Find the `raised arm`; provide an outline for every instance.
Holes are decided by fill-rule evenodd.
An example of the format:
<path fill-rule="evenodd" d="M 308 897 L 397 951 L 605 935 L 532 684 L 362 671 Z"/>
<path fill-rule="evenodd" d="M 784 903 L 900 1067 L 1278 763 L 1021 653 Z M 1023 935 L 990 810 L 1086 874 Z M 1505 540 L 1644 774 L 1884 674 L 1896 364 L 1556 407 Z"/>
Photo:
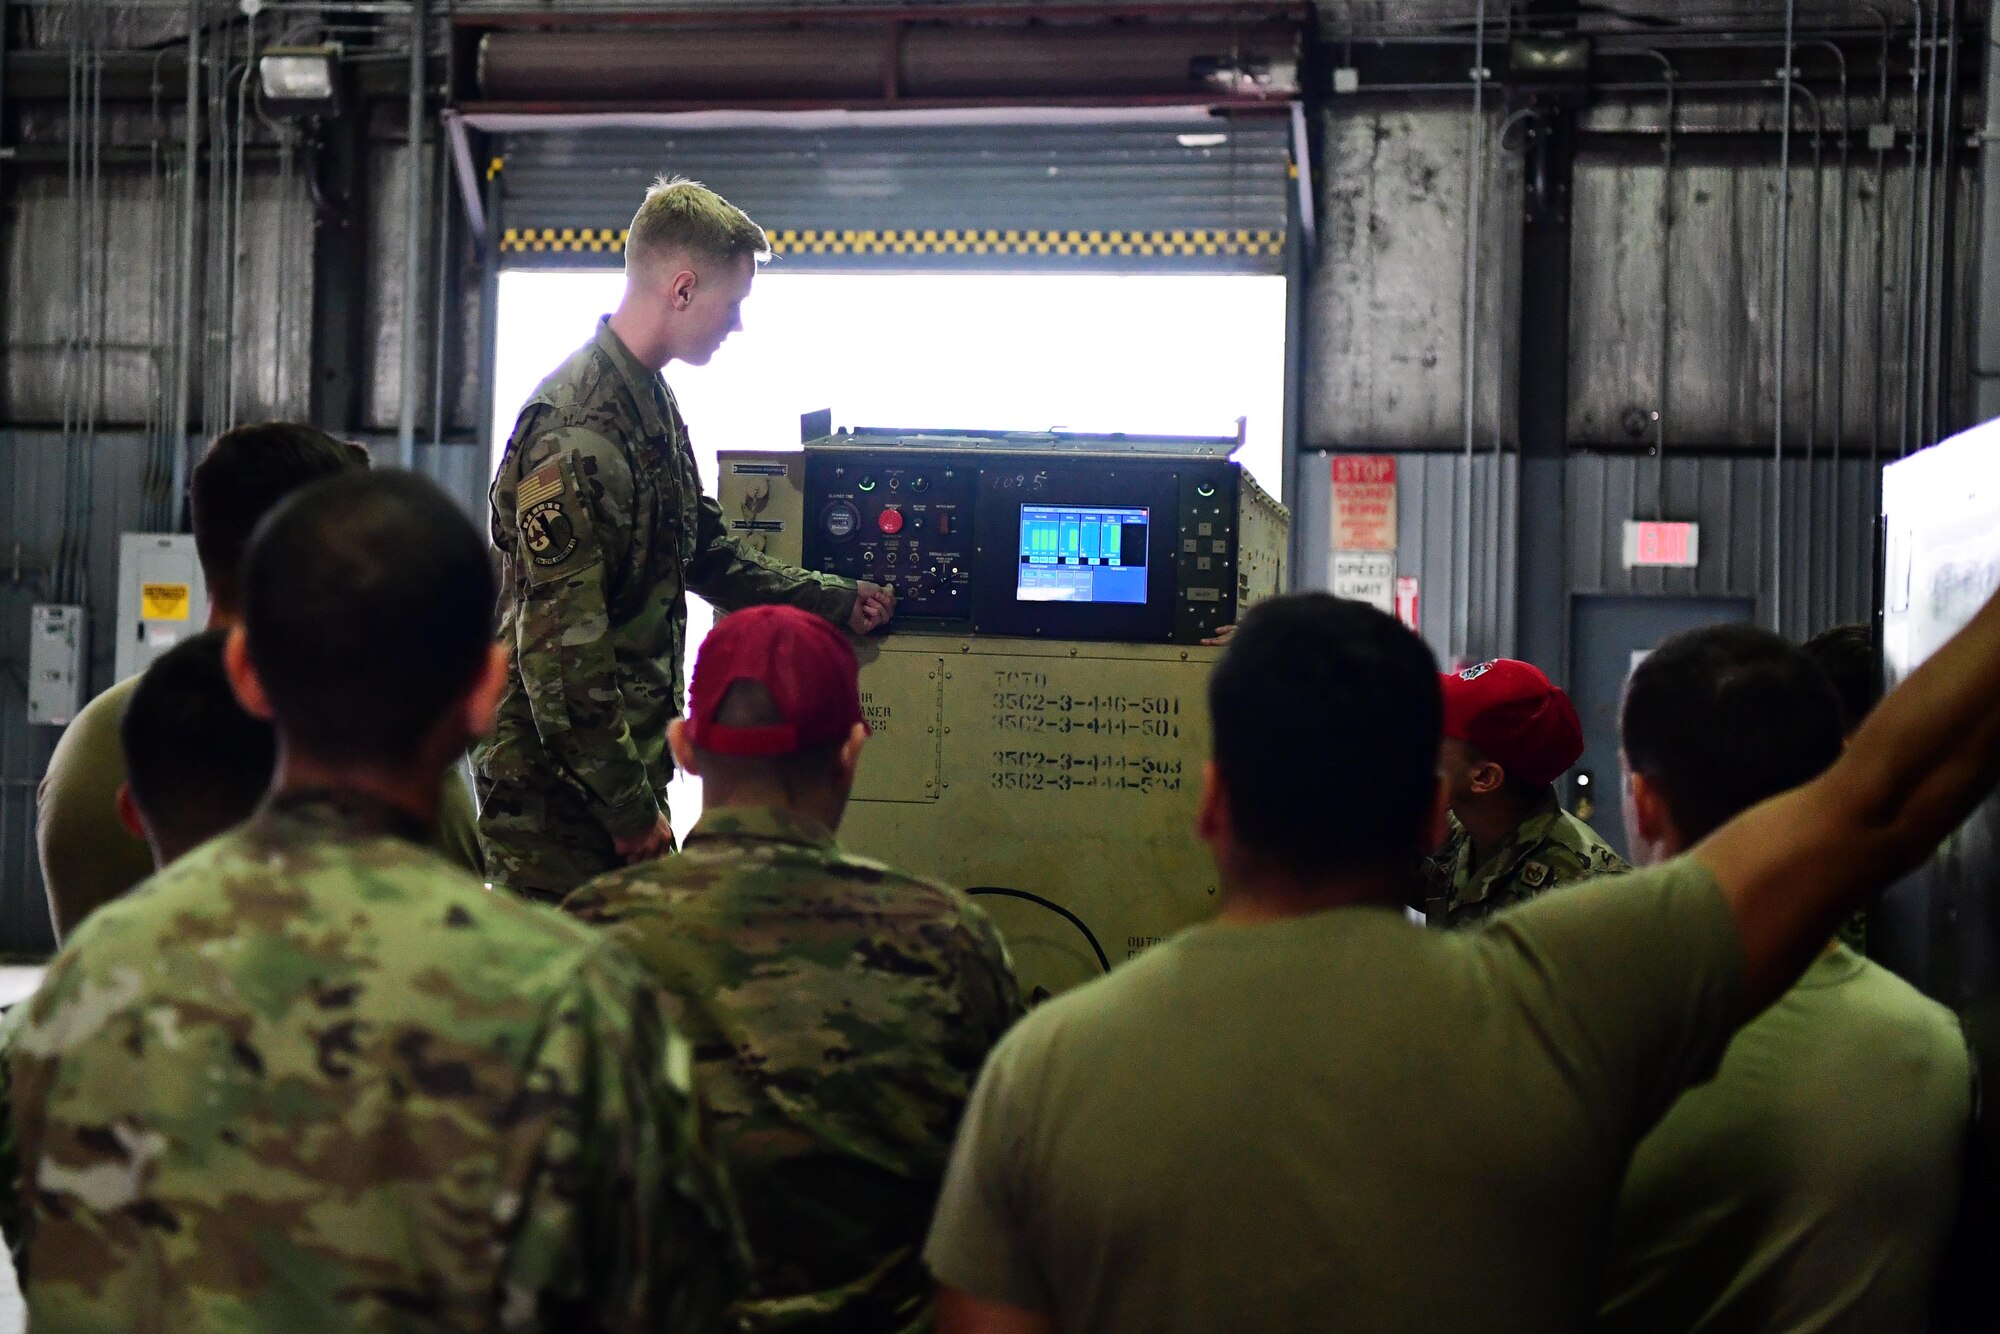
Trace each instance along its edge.
<path fill-rule="evenodd" d="M 1746 1001 L 1754 1011 L 1769 1003 L 1795 980 L 1847 913 L 1921 862 L 2000 780 L 2000 598 L 1995 597 L 1952 639 L 1881 704 L 1852 739 L 1841 759 L 1818 779 L 1746 811 L 1696 846 L 1693 854 L 1718 880 L 1729 900 L 1744 941 Z"/>

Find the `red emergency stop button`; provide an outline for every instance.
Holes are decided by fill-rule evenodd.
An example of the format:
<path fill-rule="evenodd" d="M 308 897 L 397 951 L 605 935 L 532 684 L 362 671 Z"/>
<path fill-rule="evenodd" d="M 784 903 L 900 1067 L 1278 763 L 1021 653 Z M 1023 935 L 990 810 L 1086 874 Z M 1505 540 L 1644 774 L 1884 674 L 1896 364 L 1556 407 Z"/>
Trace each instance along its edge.
<path fill-rule="evenodd" d="M 894 535 L 900 532 L 904 525 L 904 517 L 900 510 L 894 509 L 884 509 L 878 517 L 878 527 L 884 534 Z"/>

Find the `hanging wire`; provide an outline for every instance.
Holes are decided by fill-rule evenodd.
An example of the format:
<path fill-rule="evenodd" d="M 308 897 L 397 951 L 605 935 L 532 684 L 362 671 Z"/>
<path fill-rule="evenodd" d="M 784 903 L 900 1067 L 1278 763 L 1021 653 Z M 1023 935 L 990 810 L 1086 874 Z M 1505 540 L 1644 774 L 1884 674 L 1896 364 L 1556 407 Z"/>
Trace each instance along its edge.
<path fill-rule="evenodd" d="M 310 274 L 310 253 L 294 255 L 300 248 L 297 234 L 301 201 L 295 199 L 297 154 L 302 136 L 291 122 L 272 119 L 265 105 L 261 81 L 249 80 L 251 105 L 259 122 L 279 146 L 279 164 L 276 195 L 277 237 L 271 311 L 274 351 L 270 360 L 271 376 L 267 401 L 279 405 L 289 404 L 296 364 L 295 339 L 298 335 L 294 289 L 302 285 L 309 304 L 311 284 L 309 276 L 301 283 L 298 276 Z M 281 30 L 273 45 L 288 45 L 299 41 L 305 27 L 296 21 Z M 301 402 L 296 415 L 304 416 L 306 406 Z"/>
<path fill-rule="evenodd" d="M 161 448 L 166 390 L 160 359 L 160 334 L 164 286 L 170 272 L 171 234 L 167 204 L 170 188 L 163 149 L 167 131 L 162 115 L 162 82 L 160 70 L 166 47 L 154 56 L 151 86 L 151 136 L 148 144 L 146 197 L 151 203 L 152 256 L 147 298 L 146 337 L 148 352 L 142 446 L 145 455 L 141 481 L 140 528 L 157 532 L 163 525 L 161 499 L 164 460 Z"/>
<path fill-rule="evenodd" d="M 72 293 L 67 334 L 60 351 L 61 417 L 61 445 L 63 461 L 63 493 L 53 595 L 59 603 L 76 600 L 76 549 L 79 538 L 79 494 L 81 479 L 77 436 L 82 368 L 80 364 L 83 313 L 86 309 L 84 232 L 86 213 L 83 196 L 84 21 L 87 0 L 72 0 L 66 36 L 69 50 L 65 136 L 66 196 L 70 217 L 69 276 Z"/>
<path fill-rule="evenodd" d="M 1795 38 L 1796 0 L 1786 0 L 1782 80 L 1783 99 L 1779 173 L 1778 232 L 1778 261 L 1774 315 L 1775 328 L 1773 362 L 1775 424 L 1771 478 L 1770 577 L 1770 610 L 1772 631 L 1783 635 L 1784 486 L 1784 440 L 1786 425 L 1789 312 L 1789 290 L 1791 175 L 1791 141 L 1794 113 L 1796 43 Z"/>
<path fill-rule="evenodd" d="M 87 196 L 90 228 L 86 243 L 91 264 L 86 278 L 91 300 L 86 308 L 87 355 L 84 364 L 87 373 L 83 385 L 81 449 L 82 477 L 79 501 L 83 540 L 79 545 L 79 601 L 88 588 L 90 564 L 89 526 L 95 507 L 90 503 L 95 492 L 98 457 L 97 429 L 107 386 L 109 223 L 103 177 L 103 151 L 106 134 L 103 93 L 105 58 L 111 39 L 109 13 L 103 6 L 93 6 L 87 70 L 88 132 Z"/>
<path fill-rule="evenodd" d="M 1484 200 L 1484 152 L 1488 138 L 1484 110 L 1487 2 L 1478 0 L 1472 70 L 1472 99 L 1469 113 L 1466 185 L 1468 217 L 1464 261 L 1464 306 L 1462 332 L 1462 408 L 1463 454 L 1458 479 L 1458 525 L 1457 616 L 1451 648 L 1455 667 L 1471 660 L 1472 506 L 1478 382 L 1477 313 L 1480 267 L 1481 211 Z"/>
<path fill-rule="evenodd" d="M 251 11 L 246 26 L 246 57 L 234 72 L 237 79 L 233 174 L 234 178 L 229 250 L 227 254 L 225 372 L 226 392 L 224 430 L 239 422 L 239 338 L 242 295 L 241 272 L 247 261 L 248 247 L 244 230 L 246 170 L 245 163 L 249 90 L 257 59 L 258 11 Z"/>

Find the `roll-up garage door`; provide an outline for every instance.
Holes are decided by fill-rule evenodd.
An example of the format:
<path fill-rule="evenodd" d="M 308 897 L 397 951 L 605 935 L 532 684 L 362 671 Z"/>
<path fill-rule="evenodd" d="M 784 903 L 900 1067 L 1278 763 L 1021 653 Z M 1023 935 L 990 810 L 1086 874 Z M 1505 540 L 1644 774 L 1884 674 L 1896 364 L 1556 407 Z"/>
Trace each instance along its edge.
<path fill-rule="evenodd" d="M 502 262 L 514 267 L 618 265 L 626 224 L 648 184 L 662 173 L 697 178 L 724 193 L 766 228 L 787 269 L 1062 269 L 1088 271 L 1281 272 L 1290 181 L 1289 121 L 1273 115 L 1148 123 L 846 127 L 810 130 L 757 128 L 602 128 L 511 131 L 498 137 Z"/>

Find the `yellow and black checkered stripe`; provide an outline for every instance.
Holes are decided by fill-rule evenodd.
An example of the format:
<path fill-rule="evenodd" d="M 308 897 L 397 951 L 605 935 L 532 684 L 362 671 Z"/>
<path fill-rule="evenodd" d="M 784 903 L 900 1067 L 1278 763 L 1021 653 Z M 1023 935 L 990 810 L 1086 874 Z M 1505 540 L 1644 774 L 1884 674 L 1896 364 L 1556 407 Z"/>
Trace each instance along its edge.
<path fill-rule="evenodd" d="M 507 228 L 502 232 L 501 251 L 517 253 L 542 252 L 622 252 L 627 232 L 625 228 Z"/>
<path fill-rule="evenodd" d="M 784 230 L 767 233 L 773 250 L 777 255 L 880 255 L 1141 257 L 1174 258 L 1217 257 L 1280 257 L 1286 237 L 1282 230 L 1210 229 L 1131 231 L 996 229 Z M 626 229 L 558 228 L 508 228 L 503 232 L 501 249 L 509 253 L 623 252 Z"/>

